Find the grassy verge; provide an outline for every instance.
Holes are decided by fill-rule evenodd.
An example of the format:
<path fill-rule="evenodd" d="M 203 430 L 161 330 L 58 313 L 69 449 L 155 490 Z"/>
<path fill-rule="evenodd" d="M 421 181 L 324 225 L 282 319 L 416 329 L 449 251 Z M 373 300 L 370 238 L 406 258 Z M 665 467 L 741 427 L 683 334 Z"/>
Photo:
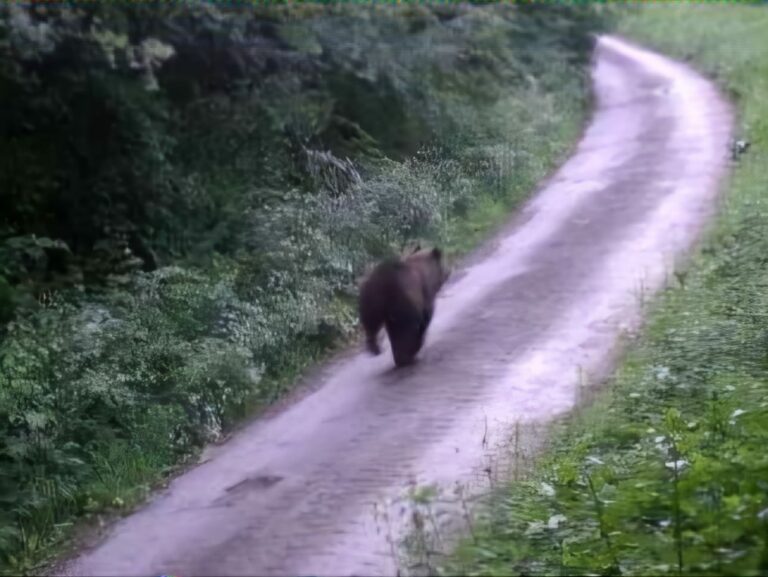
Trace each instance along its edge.
<path fill-rule="evenodd" d="M 741 130 L 754 147 L 741 159 L 728 186 L 725 205 L 714 230 L 685 271 L 679 271 L 679 284 L 666 290 L 651 307 L 649 321 L 642 337 L 633 345 L 610 386 L 595 403 L 555 431 L 553 443 L 527 480 L 510 486 L 494 498 L 490 516 L 456 552 L 444 570 L 469 575 L 605 575 L 636 574 L 761 575 L 768 571 L 768 352 L 768 234 L 768 168 L 764 143 L 768 141 L 768 39 L 768 11 L 757 6 L 655 6 L 622 14 L 620 32 L 678 58 L 685 59 L 717 80 L 734 97 L 741 114 Z"/>
<path fill-rule="evenodd" d="M 365 265 L 417 239 L 440 243 L 454 257 L 470 249 L 513 208 L 560 159 L 578 136 L 587 103 L 585 76 L 591 32 L 602 20 L 591 8 L 445 5 L 364 7 L 302 3 L 229 12 L 203 1 L 180 6 L 96 3 L 70 8 L 0 6 L 0 98 L 10 120 L 0 130 L 0 395 L 0 572 L 29 573 L 71 535 L 74 523 L 127 512 L 157 484 L 246 417 L 285 395 L 303 370 L 355 337 L 354 281 Z"/>

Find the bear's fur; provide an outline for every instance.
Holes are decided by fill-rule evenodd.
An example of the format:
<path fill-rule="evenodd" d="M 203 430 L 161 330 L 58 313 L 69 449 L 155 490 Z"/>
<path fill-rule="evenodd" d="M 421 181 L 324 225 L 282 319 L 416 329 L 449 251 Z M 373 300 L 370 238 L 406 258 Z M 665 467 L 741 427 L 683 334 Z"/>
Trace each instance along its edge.
<path fill-rule="evenodd" d="M 388 260 L 377 265 L 362 283 L 360 288 L 359 305 L 360 320 L 366 334 L 367 349 L 374 355 L 380 354 L 378 335 L 383 326 L 386 330 L 391 346 L 395 364 L 399 367 L 411 364 L 422 347 L 425 335 L 433 316 L 436 296 L 449 275 L 443 263 L 442 253 L 439 248 L 421 250 L 418 246 L 413 253 L 403 258 Z"/>

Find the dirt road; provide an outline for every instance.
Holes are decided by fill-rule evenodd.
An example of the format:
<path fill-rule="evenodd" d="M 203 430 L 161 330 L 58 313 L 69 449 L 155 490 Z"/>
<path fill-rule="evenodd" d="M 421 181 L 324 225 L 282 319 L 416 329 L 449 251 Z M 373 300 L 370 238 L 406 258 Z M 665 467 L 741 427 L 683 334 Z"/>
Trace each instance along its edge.
<path fill-rule="evenodd" d="M 675 255 L 688 248 L 714 209 L 718 183 L 725 169 L 732 114 L 711 84 L 683 66 L 610 37 L 599 40 L 594 73 L 598 109 L 576 152 L 494 242 L 444 290 L 420 364 L 394 373 L 388 351 L 376 359 L 360 353 L 325 369 L 316 391 L 272 417 L 252 424 L 212 454 L 210 460 L 183 475 L 142 510 L 115 525 L 105 540 L 64 569 L 70 575 L 359 575 L 396 573 L 386 535 L 372 515 L 372 503 L 396 496 L 410 483 L 482 483 L 489 461 L 497 458 L 514 422 L 543 423 L 575 406 L 582 374 L 598 375 L 608 368 L 621 331 L 637 324 L 643 292 L 658 288 L 673 267 Z"/>

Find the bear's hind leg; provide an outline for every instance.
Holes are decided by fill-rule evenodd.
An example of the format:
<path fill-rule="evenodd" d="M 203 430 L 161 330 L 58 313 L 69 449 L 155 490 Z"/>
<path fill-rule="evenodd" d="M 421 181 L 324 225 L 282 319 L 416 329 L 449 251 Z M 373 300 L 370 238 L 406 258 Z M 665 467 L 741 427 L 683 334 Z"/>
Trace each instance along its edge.
<path fill-rule="evenodd" d="M 378 341 L 378 331 L 372 333 L 366 332 L 366 347 L 369 352 L 373 355 L 380 355 L 381 351 Z"/>
<path fill-rule="evenodd" d="M 366 337 L 366 348 L 371 354 L 376 356 L 381 353 L 378 336 L 381 329 L 381 325 L 371 324 L 364 324 L 364 329 Z"/>
<path fill-rule="evenodd" d="M 413 353 L 415 357 L 415 355 L 420 351 L 423 346 L 425 339 L 426 333 L 430 325 L 432 319 L 433 313 L 431 309 L 427 309 L 424 313 L 421 321 L 419 325 L 418 336 L 418 342 L 414 344 L 415 349 Z"/>
<path fill-rule="evenodd" d="M 397 367 L 402 367 L 413 364 L 416 356 L 421 347 L 421 323 L 411 323 L 400 326 L 395 326 L 388 324 L 386 326 L 392 350 L 394 361 Z"/>
<path fill-rule="evenodd" d="M 433 313 L 432 309 L 426 309 L 424 314 L 420 328 L 420 333 L 422 344 L 427 331 L 431 323 L 432 317 L 433 317 Z"/>
<path fill-rule="evenodd" d="M 383 326 L 383 323 L 369 317 L 365 317 L 361 319 L 366 338 L 366 349 L 373 355 L 379 355 L 381 351 L 378 340 L 378 336 L 380 331 Z"/>

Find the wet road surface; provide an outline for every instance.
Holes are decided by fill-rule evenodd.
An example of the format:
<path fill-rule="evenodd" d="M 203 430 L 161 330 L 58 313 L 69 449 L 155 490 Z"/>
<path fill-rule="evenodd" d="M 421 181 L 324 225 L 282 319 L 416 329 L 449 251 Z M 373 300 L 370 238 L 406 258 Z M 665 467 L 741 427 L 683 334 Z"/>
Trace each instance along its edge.
<path fill-rule="evenodd" d="M 379 358 L 360 353 L 329 366 L 318 376 L 314 392 L 271 417 L 254 422 L 212 453 L 209 460 L 178 478 L 140 511 L 114 525 L 101 543 L 60 569 L 69 575 L 395 575 L 395 562 L 380 522 L 373 519 L 373 503 L 399 495 L 411 482 L 449 485 L 458 482 L 475 489 L 488 481 L 486 469 L 504 447 L 514 423 L 544 423 L 574 407 L 585 374 L 594 379 L 608 371 L 621 331 L 637 326 L 643 293 L 658 288 L 671 273 L 677 256 L 688 249 L 715 208 L 718 186 L 726 166 L 732 114 L 713 86 L 685 66 L 607 36 L 598 43 L 593 75 L 598 108 L 574 155 L 543 187 L 490 246 L 479 252 L 444 290 L 419 364 L 394 373 L 388 347 Z"/>

